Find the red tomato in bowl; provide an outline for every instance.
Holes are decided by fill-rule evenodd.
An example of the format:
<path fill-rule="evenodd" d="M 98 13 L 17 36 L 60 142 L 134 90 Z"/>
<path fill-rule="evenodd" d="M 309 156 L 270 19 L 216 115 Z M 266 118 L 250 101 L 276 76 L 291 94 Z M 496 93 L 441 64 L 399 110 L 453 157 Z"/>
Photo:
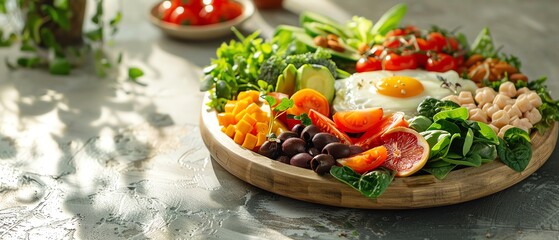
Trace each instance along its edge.
<path fill-rule="evenodd" d="M 198 25 L 200 22 L 200 20 L 195 13 L 190 10 L 190 9 L 179 6 L 173 12 L 170 17 L 169 21 L 172 23 L 179 25 L 183 25 L 187 26 L 194 25 Z"/>
<path fill-rule="evenodd" d="M 174 1 L 165 1 L 161 3 L 160 3 L 157 10 L 157 15 L 159 19 L 166 22 L 170 22 L 170 18 L 173 12 L 179 5 Z"/>
<path fill-rule="evenodd" d="M 199 17 L 201 21 L 201 24 L 204 25 L 214 24 L 225 21 L 225 20 L 222 15 L 220 10 L 216 8 L 212 5 L 205 5 L 199 12 Z"/>
<path fill-rule="evenodd" d="M 243 8 L 239 3 L 235 2 L 227 2 L 223 4 L 221 8 L 221 12 L 223 15 L 225 20 L 231 20 L 241 15 L 243 11 Z"/>

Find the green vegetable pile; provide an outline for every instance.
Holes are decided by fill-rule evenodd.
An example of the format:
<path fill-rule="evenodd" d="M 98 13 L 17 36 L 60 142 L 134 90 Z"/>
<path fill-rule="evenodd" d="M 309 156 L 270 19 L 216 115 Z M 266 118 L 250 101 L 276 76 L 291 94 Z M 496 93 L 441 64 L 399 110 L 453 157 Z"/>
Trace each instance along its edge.
<path fill-rule="evenodd" d="M 430 145 L 430 153 L 428 161 L 423 170 L 434 175 L 437 179 L 444 179 L 450 171 L 461 166 L 478 167 L 482 164 L 495 160 L 497 156 L 508 166 L 517 171 L 523 171 L 530 161 L 532 149 L 528 133 L 518 128 L 512 128 L 506 131 L 504 139 L 500 139 L 489 126 L 481 122 L 468 120 L 469 115 L 467 109 L 459 106 L 455 103 L 450 101 L 443 101 L 432 98 L 428 98 L 417 107 L 420 115 L 410 119 L 410 127 L 419 132 Z"/>

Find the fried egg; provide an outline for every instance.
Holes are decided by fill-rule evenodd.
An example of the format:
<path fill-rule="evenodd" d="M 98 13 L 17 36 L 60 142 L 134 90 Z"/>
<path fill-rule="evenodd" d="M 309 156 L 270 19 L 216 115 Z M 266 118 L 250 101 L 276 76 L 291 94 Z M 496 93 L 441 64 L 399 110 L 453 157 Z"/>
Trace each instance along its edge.
<path fill-rule="evenodd" d="M 414 115 L 419 104 L 425 99 L 429 97 L 440 99 L 447 96 L 455 93 L 454 90 L 458 92 L 463 91 L 470 91 L 473 93 L 477 87 L 473 81 L 465 79 L 461 79 L 455 71 L 442 72 L 431 72 L 423 70 L 404 70 L 400 71 L 377 71 L 358 73 L 354 74 L 348 78 L 336 81 L 335 85 L 336 91 L 336 96 L 333 103 L 333 107 L 334 111 L 343 111 L 375 107 L 382 107 L 385 113 L 401 111 L 410 116 Z M 450 87 L 445 86 L 443 79 L 447 82 Z"/>

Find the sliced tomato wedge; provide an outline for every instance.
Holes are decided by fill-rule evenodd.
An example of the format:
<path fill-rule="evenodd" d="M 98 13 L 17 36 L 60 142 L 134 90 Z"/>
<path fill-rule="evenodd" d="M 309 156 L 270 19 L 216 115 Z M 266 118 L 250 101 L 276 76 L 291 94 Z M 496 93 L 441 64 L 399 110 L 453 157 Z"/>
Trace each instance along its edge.
<path fill-rule="evenodd" d="M 384 117 L 379 124 L 378 124 L 370 130 L 364 133 L 355 144 L 355 145 L 359 146 L 364 149 L 370 149 L 374 147 L 382 145 L 381 135 L 390 129 L 400 126 L 405 127 L 409 127 L 408 123 L 404 118 L 405 114 L 402 112 L 398 112 Z"/>
<path fill-rule="evenodd" d="M 310 109 L 308 114 L 314 125 L 315 125 L 319 128 L 321 132 L 326 132 L 332 134 L 337 137 L 340 141 L 341 143 L 348 144 L 352 144 L 352 142 L 349 136 L 341 131 L 337 128 L 335 123 L 327 117 L 324 115 L 313 109 Z"/>
<path fill-rule="evenodd" d="M 372 128 L 379 123 L 383 116 L 383 109 L 379 107 L 374 108 L 360 109 L 347 111 L 337 112 L 333 115 L 333 120 L 338 128 L 343 131 L 350 133 L 359 133 L 364 132 Z"/>
<path fill-rule="evenodd" d="M 355 155 L 346 158 L 342 158 L 335 160 L 340 164 L 344 166 L 348 166 L 356 172 L 360 174 L 373 170 L 377 168 L 383 164 L 387 158 L 387 149 L 383 145 L 376 147 Z"/>

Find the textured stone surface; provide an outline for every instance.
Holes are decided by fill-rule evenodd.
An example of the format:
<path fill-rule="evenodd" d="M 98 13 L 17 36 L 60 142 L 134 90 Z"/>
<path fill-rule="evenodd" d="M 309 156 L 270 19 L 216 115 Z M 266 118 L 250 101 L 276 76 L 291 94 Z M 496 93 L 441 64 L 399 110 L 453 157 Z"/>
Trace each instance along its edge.
<path fill-rule="evenodd" d="M 197 125 L 202 98 L 197 86 L 202 68 L 215 54 L 215 49 L 227 38 L 201 42 L 182 42 L 166 38 L 146 20 L 147 10 L 157 1 L 137 0 L 134 4 L 124 1 L 124 18 L 113 48 L 124 52 L 126 64 L 142 67 L 147 75 L 140 80 L 149 84 L 146 88 L 125 81 L 125 66 L 114 74 L 114 79 L 99 79 L 92 77 L 91 69 L 78 70 L 70 77 L 54 77 L 39 71 L 23 71 L 10 72 L 0 63 L 0 239 L 321 239 L 429 239 L 484 238 L 507 239 L 559 239 L 559 150 L 555 152 L 541 169 L 524 181 L 508 189 L 485 198 L 461 204 L 439 208 L 397 211 L 380 211 L 336 208 L 307 203 L 286 198 L 257 189 L 229 174 L 212 160 L 200 137 Z M 409 12 L 404 21 L 422 27 L 434 24 L 451 29 L 458 27 L 472 40 L 482 27 L 489 26 L 496 41 L 504 46 L 504 51 L 518 55 L 523 62 L 524 70 L 531 77 L 550 76 L 549 84 L 555 98 L 559 89 L 559 56 L 555 46 L 559 39 L 558 1 L 429 1 L 408 1 Z M 244 27 L 244 32 L 260 29 L 268 36 L 276 24 L 297 24 L 297 14 L 303 10 L 313 10 L 343 21 L 355 14 L 375 19 L 396 1 L 286 1 L 285 10 L 258 12 Z M 14 57 L 17 49 L 0 49 L 0 56 Z M 106 1 L 114 10 L 120 1 Z"/>

